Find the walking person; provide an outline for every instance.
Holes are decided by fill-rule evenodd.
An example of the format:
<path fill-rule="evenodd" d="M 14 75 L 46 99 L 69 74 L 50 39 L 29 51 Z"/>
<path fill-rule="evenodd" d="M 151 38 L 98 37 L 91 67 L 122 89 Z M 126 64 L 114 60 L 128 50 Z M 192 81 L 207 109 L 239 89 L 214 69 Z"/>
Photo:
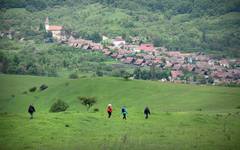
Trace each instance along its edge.
<path fill-rule="evenodd" d="M 36 111 L 33 105 L 31 104 L 30 104 L 28 109 L 28 113 L 29 112 L 31 116 L 30 119 L 33 119 L 33 113 Z"/>
<path fill-rule="evenodd" d="M 144 110 L 145 118 L 146 119 L 148 119 L 148 115 L 150 115 L 150 109 L 147 107 L 146 106 Z"/>
<path fill-rule="evenodd" d="M 125 106 L 123 106 L 121 110 L 121 111 L 123 115 L 123 119 L 127 120 L 126 119 L 126 117 L 128 113 L 127 114 L 127 110 Z"/>
<path fill-rule="evenodd" d="M 108 104 L 107 108 L 108 118 L 110 118 L 112 114 L 112 105 L 110 104 Z"/>

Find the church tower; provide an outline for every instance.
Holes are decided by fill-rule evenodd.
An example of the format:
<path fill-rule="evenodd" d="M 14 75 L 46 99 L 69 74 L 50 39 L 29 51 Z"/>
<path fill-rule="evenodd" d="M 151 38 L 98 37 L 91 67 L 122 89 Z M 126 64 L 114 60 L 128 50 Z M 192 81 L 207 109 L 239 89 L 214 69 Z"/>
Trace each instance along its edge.
<path fill-rule="evenodd" d="M 49 29 L 49 19 L 50 18 L 46 17 L 45 24 L 45 30 L 48 31 Z"/>

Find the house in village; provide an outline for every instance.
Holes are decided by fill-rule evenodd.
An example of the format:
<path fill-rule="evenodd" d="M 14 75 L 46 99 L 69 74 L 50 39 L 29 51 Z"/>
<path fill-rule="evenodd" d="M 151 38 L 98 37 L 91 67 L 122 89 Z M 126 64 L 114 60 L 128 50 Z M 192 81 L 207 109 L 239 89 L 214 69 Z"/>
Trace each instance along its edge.
<path fill-rule="evenodd" d="M 166 55 L 170 57 L 175 57 L 176 58 L 181 57 L 181 53 L 178 51 L 169 51 L 165 53 L 167 54 Z"/>
<path fill-rule="evenodd" d="M 220 66 L 222 66 L 228 68 L 230 67 L 229 61 L 227 59 L 223 59 L 219 61 Z"/>
<path fill-rule="evenodd" d="M 129 64 L 133 63 L 134 59 L 133 57 L 128 57 L 124 59 L 121 59 L 122 62 L 126 64 Z"/>
<path fill-rule="evenodd" d="M 102 36 L 102 41 L 109 40 L 109 38 L 107 36 L 103 35 Z"/>
<path fill-rule="evenodd" d="M 156 51 L 154 46 L 152 45 L 154 44 L 142 44 L 136 49 L 136 53 L 137 52 L 143 51 L 149 53 L 154 53 Z"/>
<path fill-rule="evenodd" d="M 144 59 L 136 59 L 136 61 L 134 63 L 135 65 L 142 66 L 144 62 Z"/>
<path fill-rule="evenodd" d="M 66 37 L 64 31 L 64 27 L 62 26 L 53 25 L 49 25 L 49 18 L 47 17 L 45 21 L 45 28 L 46 32 L 50 32 L 52 33 L 52 37 L 58 41 L 65 41 L 66 39 Z"/>
<path fill-rule="evenodd" d="M 171 71 L 171 79 L 174 80 L 175 80 L 180 77 L 184 75 L 183 74 L 182 71 Z"/>
<path fill-rule="evenodd" d="M 120 37 L 115 37 L 117 38 L 113 39 L 112 43 L 114 46 L 114 47 L 118 48 L 123 47 L 126 43 L 127 42 L 123 39 L 121 38 L 123 37 L 118 36 Z"/>

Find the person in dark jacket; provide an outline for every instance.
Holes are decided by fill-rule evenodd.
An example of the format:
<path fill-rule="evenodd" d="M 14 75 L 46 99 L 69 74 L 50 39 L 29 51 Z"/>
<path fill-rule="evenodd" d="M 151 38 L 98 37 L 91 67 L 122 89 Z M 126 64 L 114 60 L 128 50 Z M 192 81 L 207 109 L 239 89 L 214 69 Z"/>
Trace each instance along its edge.
<path fill-rule="evenodd" d="M 144 110 L 145 118 L 146 119 L 148 119 L 148 115 L 150 115 L 150 109 L 147 107 L 146 106 Z"/>
<path fill-rule="evenodd" d="M 31 116 L 30 119 L 33 119 L 33 113 L 36 111 L 33 105 L 31 104 L 30 104 L 28 109 L 28 113 L 29 112 Z"/>
<path fill-rule="evenodd" d="M 128 113 L 127 114 L 127 110 L 125 106 L 123 106 L 121 110 L 121 112 L 123 115 L 123 119 L 127 120 L 126 119 L 126 117 Z"/>

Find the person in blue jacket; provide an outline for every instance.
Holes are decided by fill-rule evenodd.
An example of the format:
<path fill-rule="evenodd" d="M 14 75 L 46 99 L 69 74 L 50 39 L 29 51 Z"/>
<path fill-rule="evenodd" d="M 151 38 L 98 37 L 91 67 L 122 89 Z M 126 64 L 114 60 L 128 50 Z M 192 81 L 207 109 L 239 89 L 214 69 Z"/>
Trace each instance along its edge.
<path fill-rule="evenodd" d="M 127 120 L 126 119 L 126 117 L 128 113 L 127 114 L 127 110 L 125 106 L 123 106 L 121 110 L 122 116 L 123 114 L 123 119 Z"/>

